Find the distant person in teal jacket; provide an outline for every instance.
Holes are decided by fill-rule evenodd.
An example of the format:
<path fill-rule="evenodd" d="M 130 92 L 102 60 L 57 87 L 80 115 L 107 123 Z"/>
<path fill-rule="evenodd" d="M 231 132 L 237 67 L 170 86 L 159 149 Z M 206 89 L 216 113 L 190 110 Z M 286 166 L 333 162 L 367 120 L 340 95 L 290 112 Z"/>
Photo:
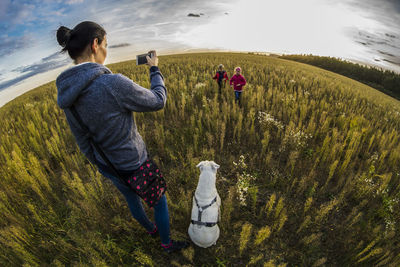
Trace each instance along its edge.
<path fill-rule="evenodd" d="M 225 87 L 227 81 L 229 81 L 229 78 L 224 68 L 223 64 L 221 64 L 218 66 L 218 70 L 213 78 L 214 79 L 217 81 L 219 88 L 219 92 L 220 96 L 222 92 L 221 88 L 224 86 Z"/>
<path fill-rule="evenodd" d="M 162 75 L 158 67 L 158 58 L 155 50 L 152 57 L 147 57 L 147 64 L 149 68 L 150 90 L 142 87 L 124 75 L 112 73 L 108 68 L 103 65 L 107 55 L 107 40 L 105 30 L 97 23 L 86 21 L 79 24 L 72 29 L 62 26 L 57 31 L 57 41 L 74 61 L 75 65 L 61 73 L 57 78 L 56 83 L 58 94 L 57 100 L 59 107 L 63 109 L 72 132 L 80 149 L 92 163 L 98 167 L 99 172 L 111 181 L 124 196 L 132 215 L 146 230 L 152 236 L 160 235 L 161 245 L 167 253 L 179 250 L 190 245 L 185 241 L 175 241 L 170 238 L 170 230 L 167 200 L 164 194 L 157 204 L 153 206 L 155 223 L 150 221 L 143 208 L 140 197 L 128 186 L 118 179 L 113 171 L 96 151 L 89 139 L 89 133 L 78 124 L 71 112 L 70 107 L 74 106 L 83 123 L 93 135 L 92 138 L 102 149 L 116 169 L 121 177 L 126 178 L 131 177 L 137 170 L 141 170 L 149 158 L 145 144 L 137 128 L 133 112 L 148 112 L 160 110 L 165 106 L 167 99 L 167 92 Z"/>
<path fill-rule="evenodd" d="M 236 73 L 231 77 L 230 81 L 230 85 L 234 90 L 235 96 L 235 100 L 236 104 L 238 101 L 240 107 L 241 105 L 241 95 L 243 88 L 246 84 L 246 80 L 245 79 L 241 74 L 241 69 L 240 67 L 236 67 L 235 70 Z"/>

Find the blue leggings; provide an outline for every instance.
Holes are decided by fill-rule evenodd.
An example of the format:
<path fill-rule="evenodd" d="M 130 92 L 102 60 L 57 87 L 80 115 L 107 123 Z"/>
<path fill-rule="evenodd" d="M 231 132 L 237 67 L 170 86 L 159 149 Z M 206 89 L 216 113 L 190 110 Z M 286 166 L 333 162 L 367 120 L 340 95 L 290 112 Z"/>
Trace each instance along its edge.
<path fill-rule="evenodd" d="M 148 218 L 145 212 L 140 198 L 134 191 L 124 184 L 116 177 L 106 172 L 99 170 L 100 173 L 111 180 L 113 183 L 124 196 L 127 202 L 132 215 L 148 232 L 152 232 L 155 228 L 155 226 Z M 154 207 L 154 214 L 155 222 L 157 226 L 159 232 L 161 243 L 166 245 L 170 243 L 170 232 L 169 217 L 167 201 L 164 194 L 159 201 Z"/>

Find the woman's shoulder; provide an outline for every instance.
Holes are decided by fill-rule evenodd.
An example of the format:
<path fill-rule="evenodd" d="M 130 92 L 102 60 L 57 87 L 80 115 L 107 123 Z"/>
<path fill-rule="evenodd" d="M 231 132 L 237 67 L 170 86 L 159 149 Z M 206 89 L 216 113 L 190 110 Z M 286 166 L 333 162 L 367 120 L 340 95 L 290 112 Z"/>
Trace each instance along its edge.
<path fill-rule="evenodd" d="M 104 74 L 97 78 L 95 82 L 96 83 L 98 87 L 99 86 L 112 93 L 114 92 L 118 92 L 123 91 L 128 88 L 132 88 L 133 84 L 132 80 L 121 74 L 115 73 L 111 73 L 109 74 Z"/>
<path fill-rule="evenodd" d="M 100 77 L 101 81 L 105 82 L 106 83 L 121 83 L 132 82 L 129 78 L 121 74 L 117 73 L 111 73 L 109 74 L 105 74 Z"/>

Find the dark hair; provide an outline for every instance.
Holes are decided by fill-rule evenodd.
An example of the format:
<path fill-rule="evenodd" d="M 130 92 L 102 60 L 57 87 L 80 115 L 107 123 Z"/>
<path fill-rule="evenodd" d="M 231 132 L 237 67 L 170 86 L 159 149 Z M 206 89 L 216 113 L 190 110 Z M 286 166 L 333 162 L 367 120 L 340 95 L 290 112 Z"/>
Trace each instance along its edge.
<path fill-rule="evenodd" d="M 68 51 L 70 57 L 75 60 L 80 56 L 88 45 L 92 43 L 95 38 L 97 38 L 100 44 L 103 40 L 106 32 L 101 26 L 94 22 L 88 21 L 84 21 L 75 26 L 72 30 L 64 26 L 59 27 L 56 34 L 58 43 L 63 47 L 62 52 Z"/>

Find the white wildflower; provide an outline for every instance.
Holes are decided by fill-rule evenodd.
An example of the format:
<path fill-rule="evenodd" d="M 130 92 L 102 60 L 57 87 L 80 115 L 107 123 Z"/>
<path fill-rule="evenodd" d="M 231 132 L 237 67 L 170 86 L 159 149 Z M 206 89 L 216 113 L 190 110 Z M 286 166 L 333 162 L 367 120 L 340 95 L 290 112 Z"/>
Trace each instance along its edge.
<path fill-rule="evenodd" d="M 286 145 L 291 144 L 295 146 L 297 148 L 301 148 L 306 146 L 308 140 L 312 138 L 313 136 L 310 134 L 304 133 L 304 132 L 300 130 L 296 132 L 292 130 L 290 130 L 289 133 L 286 134 L 282 142 L 282 145 L 279 150 L 280 150 L 280 152 L 284 151 L 286 149 Z"/>
<path fill-rule="evenodd" d="M 370 160 L 373 162 L 377 161 L 379 157 L 379 154 L 377 152 L 373 152 L 375 153 L 371 156 Z"/>
<path fill-rule="evenodd" d="M 196 90 L 197 89 L 207 86 L 206 85 L 205 83 L 200 83 L 202 82 L 198 83 L 195 85 Z"/>
<path fill-rule="evenodd" d="M 388 231 L 388 229 L 392 230 L 396 228 L 394 228 L 395 226 L 395 221 L 387 218 L 383 219 L 385 220 L 385 227 Z"/>
<path fill-rule="evenodd" d="M 236 189 L 239 195 L 239 197 L 240 205 L 245 206 L 247 205 L 246 200 L 247 195 L 251 181 L 255 180 L 255 177 L 245 172 L 247 166 L 245 162 L 245 158 L 244 155 L 240 155 L 238 163 L 234 162 L 233 161 L 234 166 L 238 167 L 242 169 L 242 173 L 238 178 L 236 185 Z"/>
<path fill-rule="evenodd" d="M 283 129 L 284 127 L 282 123 L 283 122 L 281 122 L 273 117 L 273 116 L 265 112 L 259 111 L 258 114 L 258 119 L 260 123 L 271 124 L 280 129 Z"/>

